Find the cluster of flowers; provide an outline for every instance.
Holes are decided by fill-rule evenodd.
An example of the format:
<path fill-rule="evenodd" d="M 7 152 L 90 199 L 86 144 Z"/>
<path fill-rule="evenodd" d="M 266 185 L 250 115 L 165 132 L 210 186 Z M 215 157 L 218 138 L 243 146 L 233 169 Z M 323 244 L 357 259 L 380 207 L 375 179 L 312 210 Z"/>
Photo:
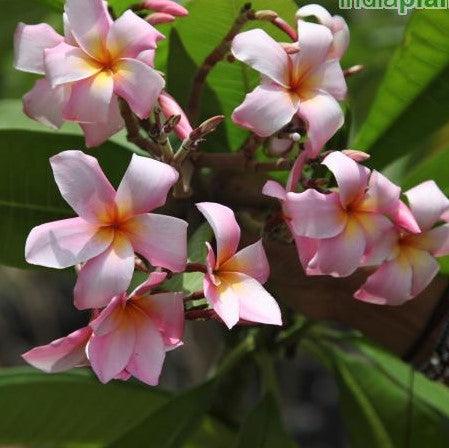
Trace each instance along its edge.
<path fill-rule="evenodd" d="M 181 118 L 174 131 L 182 139 L 186 138 L 192 130 L 186 116 L 175 100 L 164 90 L 165 80 L 153 66 L 157 42 L 165 37 L 148 22 L 130 10 L 126 11 L 118 20 L 113 21 L 108 11 L 106 2 L 99 0 L 67 0 L 64 15 L 64 37 L 47 24 L 30 25 L 19 24 L 15 34 L 15 69 L 46 76 L 36 82 L 32 90 L 24 96 L 24 114 L 48 126 L 57 129 L 66 121 L 79 123 L 85 135 L 87 148 L 98 146 L 125 127 L 120 111 L 118 98 L 122 98 L 140 119 L 148 118 L 157 102 L 166 118 L 178 114 Z M 157 10 L 156 14 L 163 14 L 167 18 L 188 14 L 186 10 L 174 2 L 165 0 L 149 0 L 142 6 Z"/>
<path fill-rule="evenodd" d="M 349 44 L 349 31 L 345 21 L 315 4 L 299 8 L 297 41 L 280 44 L 259 28 L 236 35 L 231 46 L 233 56 L 261 73 L 261 83 L 232 114 L 235 123 L 264 138 L 269 138 L 274 153 L 284 153 L 291 149 L 298 137 L 280 135 L 291 124 L 307 134 L 303 152 L 298 156 L 286 187 L 268 180 L 262 193 L 280 200 L 283 216 L 294 238 L 301 262 L 307 275 L 349 276 L 361 266 L 375 270 L 354 296 L 358 299 L 379 304 L 400 304 L 422 292 L 439 270 L 435 258 L 449 253 L 449 201 L 433 182 L 426 182 L 405 193 L 408 205 L 401 199 L 401 189 L 379 173 L 360 165 L 363 158 L 358 152 L 330 152 L 322 161 L 337 181 L 296 192 L 306 161 L 319 159 L 321 149 L 344 123 L 344 115 L 338 102 L 346 96 L 346 84 L 340 61 Z M 155 292 L 169 275 L 187 270 L 187 223 L 177 218 L 148 212 L 164 205 L 170 190 L 178 180 L 178 172 L 170 165 L 135 154 L 116 192 L 94 158 L 79 151 L 64 151 L 51 159 L 55 180 L 65 200 L 80 217 L 40 225 L 31 231 L 26 244 L 26 258 L 29 263 L 56 268 L 80 266 L 74 293 L 75 307 L 93 310 L 90 325 L 48 345 L 34 349 L 23 356 L 29 363 L 47 372 L 55 372 L 89 364 L 102 382 L 135 376 L 150 385 L 157 384 L 166 352 L 181 345 L 185 318 L 182 292 Z M 149 0 L 140 6 L 155 11 L 145 19 L 128 10 L 114 22 L 103 0 L 67 0 L 64 14 L 65 36 L 61 36 L 47 25 L 19 25 L 15 40 L 17 69 L 45 75 L 24 98 L 25 114 L 45 124 L 59 128 L 65 120 L 79 123 L 85 134 L 87 146 L 97 146 L 125 126 L 118 105 L 123 100 L 138 118 L 147 119 L 157 102 L 166 117 L 179 116 L 174 132 L 184 140 L 193 130 L 179 104 L 164 90 L 165 80 L 153 66 L 156 45 L 163 36 L 152 26 L 186 14 L 185 10 L 169 0 Z M 242 320 L 281 326 L 281 312 L 274 298 L 262 287 L 269 277 L 269 265 L 261 240 L 237 252 L 241 233 L 232 210 L 217 203 L 199 203 L 197 207 L 215 231 L 216 251 L 209 244 L 204 270 L 204 297 L 229 329 Z M 136 255 L 155 267 L 147 281 L 128 294 L 136 263 Z M 308 16 L 314 16 L 318 23 L 306 22 Z"/>
<path fill-rule="evenodd" d="M 157 384 L 166 351 L 181 345 L 184 325 L 184 295 L 179 292 L 152 294 L 151 290 L 163 283 L 168 272 L 183 273 L 187 262 L 187 223 L 179 218 L 149 212 L 165 204 L 169 191 L 178 180 L 178 173 L 167 164 L 135 154 L 116 192 L 102 171 L 96 159 L 79 151 L 66 151 L 53 157 L 51 161 L 55 179 L 63 197 L 79 216 L 38 226 L 31 231 L 26 243 L 25 255 L 28 263 L 61 269 L 82 263 L 74 290 L 75 306 L 79 309 L 93 309 L 92 318 L 89 326 L 46 346 L 36 348 L 25 354 L 24 358 L 31 364 L 45 371 L 57 372 L 77 366 L 90 364 L 101 381 L 106 382 L 114 378 L 125 379 L 132 375 L 151 385 Z M 209 244 L 204 276 L 204 294 L 209 303 L 227 326 L 231 328 L 241 320 L 268 324 L 281 325 L 281 312 L 275 300 L 263 287 L 269 276 L 269 266 L 261 241 L 236 252 L 240 239 L 240 229 L 230 208 L 215 203 L 198 203 L 197 207 L 213 228 L 216 242 L 216 254 Z M 135 252 L 157 268 L 143 284 L 127 295 L 135 267 Z"/>

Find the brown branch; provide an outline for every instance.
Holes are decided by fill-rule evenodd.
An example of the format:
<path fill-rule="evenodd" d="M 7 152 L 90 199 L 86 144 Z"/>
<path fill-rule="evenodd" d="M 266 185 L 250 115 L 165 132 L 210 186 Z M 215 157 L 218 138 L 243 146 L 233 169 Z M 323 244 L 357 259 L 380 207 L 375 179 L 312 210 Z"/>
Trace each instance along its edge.
<path fill-rule="evenodd" d="M 184 272 L 196 272 L 207 273 L 207 269 L 206 265 L 199 263 L 188 263 L 185 268 Z"/>
<path fill-rule="evenodd" d="M 190 301 L 199 300 L 204 298 L 204 291 L 200 290 L 202 291 L 197 291 L 192 293 L 184 298 L 184 300 L 185 302 Z"/>
<path fill-rule="evenodd" d="M 257 150 L 263 143 L 266 139 L 258 136 L 254 134 L 250 134 L 248 138 L 245 141 L 239 150 L 240 151 L 249 159 L 253 158 Z"/>
<path fill-rule="evenodd" d="M 212 51 L 205 59 L 199 68 L 194 78 L 191 92 L 187 108 L 187 114 L 191 122 L 193 123 L 197 120 L 199 112 L 199 108 L 204 87 L 207 76 L 217 63 L 224 59 L 230 48 L 233 39 L 242 29 L 247 22 L 255 19 L 255 13 L 250 4 L 248 3 L 243 6 L 239 15 L 234 22 L 230 30 L 219 44 Z"/>
<path fill-rule="evenodd" d="M 162 152 L 158 145 L 146 138 L 141 135 L 139 126 L 139 122 L 137 118 L 136 118 L 128 104 L 123 99 L 119 99 L 120 111 L 126 127 L 127 133 L 127 139 L 129 142 L 134 144 L 141 149 L 157 157 L 161 157 Z"/>

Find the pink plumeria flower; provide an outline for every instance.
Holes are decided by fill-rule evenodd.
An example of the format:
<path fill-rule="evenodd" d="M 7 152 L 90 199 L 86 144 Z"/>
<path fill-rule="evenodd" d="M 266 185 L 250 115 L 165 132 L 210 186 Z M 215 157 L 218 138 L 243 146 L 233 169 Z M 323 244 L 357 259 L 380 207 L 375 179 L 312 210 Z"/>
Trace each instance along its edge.
<path fill-rule="evenodd" d="M 128 9 L 115 23 L 109 15 L 106 2 L 102 0 L 67 0 L 65 7 L 65 37 L 61 36 L 46 24 L 28 26 L 20 23 L 15 34 L 15 67 L 20 70 L 45 75 L 24 98 L 24 108 L 27 115 L 47 125 L 59 128 L 65 120 L 79 122 L 86 136 L 88 146 L 95 146 L 123 128 L 117 98 L 121 97 L 127 102 L 136 115 L 142 119 L 148 117 L 165 84 L 163 77 L 145 61 L 150 53 L 156 48 L 157 41 L 164 37 L 154 28 Z"/>
<path fill-rule="evenodd" d="M 150 385 L 157 385 L 164 361 L 166 352 L 180 346 L 184 330 L 184 309 L 182 293 L 167 293 L 151 294 L 151 290 L 165 279 L 166 273 L 155 272 L 151 274 L 148 281 L 140 286 L 129 297 L 125 294 L 115 297 L 111 302 L 90 325 L 93 330 L 93 335 L 87 344 L 87 355 L 93 370 L 101 381 L 105 383 L 118 376 L 125 377 L 131 375 Z"/>
<path fill-rule="evenodd" d="M 216 242 L 216 255 L 208 243 L 207 267 L 208 271 L 204 279 L 204 294 L 210 304 L 229 329 L 241 320 L 277 325 L 282 325 L 280 308 L 275 300 L 262 286 L 268 279 L 270 269 L 261 240 L 237 252 L 240 239 L 240 228 L 237 223 L 233 211 L 227 207 L 216 203 L 205 203 L 197 204 L 198 210 L 204 215 L 214 231 Z"/>
<path fill-rule="evenodd" d="M 400 199 L 400 189 L 381 174 L 376 171 L 371 172 L 341 152 L 333 152 L 324 159 L 323 163 L 333 173 L 338 185 L 338 190 L 325 195 L 313 189 L 309 189 L 302 193 L 287 192 L 284 201 L 284 213 L 295 236 L 317 240 L 309 242 L 314 251 L 309 250 L 306 259 L 306 273 L 310 275 L 330 275 L 338 277 L 350 276 L 359 266 L 381 263 L 388 255 L 392 241 L 384 236 L 394 227 L 392 219 L 413 233 L 419 232 L 419 227 L 409 210 Z M 273 186 L 264 192 L 275 194 Z"/>
<path fill-rule="evenodd" d="M 164 205 L 170 189 L 178 180 L 178 173 L 172 167 L 152 159 L 134 155 L 117 191 L 112 186 L 102 171 L 96 159 L 79 151 L 65 151 L 50 159 L 56 182 L 63 197 L 79 216 L 38 226 L 33 229 L 27 239 L 25 253 L 28 263 L 61 269 L 84 262 L 75 287 L 75 304 L 79 309 L 99 308 L 107 305 L 111 298 L 126 291 L 133 275 L 136 251 L 153 265 L 181 273 L 186 263 L 186 237 L 187 223 L 177 218 L 147 212 Z"/>
<path fill-rule="evenodd" d="M 317 19 L 319 23 L 329 28 L 333 35 L 333 42 L 328 57 L 330 58 L 341 59 L 345 53 L 349 45 L 350 37 L 349 27 L 343 17 L 337 15 L 333 16 L 323 7 L 317 4 L 311 4 L 302 7 L 297 11 L 296 18 L 300 21 L 311 16 Z M 299 28 L 303 25 L 299 22 L 298 26 Z"/>
<path fill-rule="evenodd" d="M 449 223 L 440 224 L 445 213 L 449 212 L 449 201 L 433 181 L 427 181 L 413 188 L 405 193 L 408 199 L 411 210 L 422 231 L 418 234 L 412 234 L 397 228 L 395 242 L 391 249 L 388 258 L 380 267 L 354 295 L 358 299 L 368 302 L 379 304 L 399 305 L 413 298 L 423 291 L 430 283 L 439 271 L 439 265 L 435 258 L 449 255 Z"/>
<path fill-rule="evenodd" d="M 305 147 L 311 158 L 315 158 L 324 145 L 344 123 L 344 115 L 337 100 L 344 100 L 347 90 L 346 83 L 339 61 L 328 57 L 331 50 L 333 39 L 331 31 L 325 26 L 301 21 L 298 36 L 298 52 L 288 54 L 283 47 L 262 30 L 256 29 L 241 33 L 234 38 L 232 45 L 232 53 L 239 60 L 248 64 L 262 75 L 261 85 L 248 95 L 245 100 L 234 112 L 232 117 L 235 123 L 250 130 L 262 137 L 269 137 L 287 125 L 296 115 L 306 123 L 308 138 Z"/>
<path fill-rule="evenodd" d="M 162 368 L 166 352 L 182 345 L 182 338 L 184 330 L 183 293 L 166 293 L 152 294 L 151 289 L 163 282 L 167 274 L 159 272 L 151 273 L 148 280 L 128 296 L 123 294 L 114 298 L 111 302 L 89 325 L 47 345 L 34 348 L 22 356 L 32 366 L 48 373 L 58 373 L 78 367 L 91 366 L 100 380 L 105 383 L 113 379 L 125 380 L 133 376 L 150 385 L 157 385 Z"/>

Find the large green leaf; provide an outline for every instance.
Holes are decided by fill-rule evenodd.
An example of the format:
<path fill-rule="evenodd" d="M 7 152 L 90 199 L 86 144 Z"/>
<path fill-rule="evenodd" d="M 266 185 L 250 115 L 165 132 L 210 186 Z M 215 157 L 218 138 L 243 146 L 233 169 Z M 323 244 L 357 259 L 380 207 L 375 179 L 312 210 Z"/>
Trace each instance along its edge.
<path fill-rule="evenodd" d="M 281 422 L 280 412 L 275 399 L 271 394 L 267 394 L 249 415 L 242 426 L 235 448 L 294 448 L 296 445 L 284 431 Z"/>
<path fill-rule="evenodd" d="M 155 388 L 150 388 L 131 381 L 126 383 L 116 382 L 105 385 L 100 384 L 94 377 L 83 370 L 74 371 L 65 374 L 49 375 L 27 368 L 0 370 L 0 446 L 11 444 L 30 447 L 63 448 L 98 448 L 103 447 L 116 440 L 140 422 L 143 416 L 163 410 L 165 405 L 170 402 L 170 394 Z M 233 433 L 217 421 L 207 416 L 202 419 L 198 419 L 192 427 L 193 436 L 185 439 L 187 448 L 226 448 L 233 440 Z M 145 438 L 142 444 L 120 445 L 121 447 L 130 446 L 158 446 L 145 444 Z"/>
<path fill-rule="evenodd" d="M 170 54 L 169 70 L 168 74 L 169 84 L 169 89 L 175 89 L 178 84 L 184 85 L 184 94 L 176 92 L 176 96 L 184 105 L 189 94 L 195 70 L 224 37 L 229 30 L 233 22 L 238 15 L 241 7 L 247 2 L 243 0 L 192 0 L 187 5 L 190 15 L 184 20 L 175 22 L 174 28 L 177 32 L 176 39 L 179 37 L 186 52 L 192 62 L 186 67 L 177 60 L 174 54 Z M 246 93 L 257 83 L 258 75 L 237 62 L 231 63 L 225 61 L 219 63 L 208 77 L 208 86 L 213 90 L 213 97 L 205 91 L 202 100 L 202 108 L 210 115 L 224 114 L 227 118 L 224 124 L 228 141 L 232 149 L 236 149 L 243 140 L 246 133 L 233 124 L 230 119 L 233 109 L 242 102 Z M 275 9 L 277 13 L 293 24 L 297 6 L 293 0 L 284 0 L 275 4 L 268 0 L 256 0 L 251 2 L 253 8 L 258 10 Z M 265 29 L 274 37 L 284 42 L 288 38 L 270 24 L 258 22 L 249 24 L 248 27 L 260 27 Z M 208 144 L 204 147 L 209 147 L 212 152 L 217 145 L 223 144 L 213 135 L 208 138 Z M 216 110 L 211 110 L 210 102 L 220 105 Z M 201 118 L 208 118 L 205 114 Z"/>
<path fill-rule="evenodd" d="M 83 371 L 76 371 L 72 373 L 53 375 L 48 375 L 29 369 L 20 369 L 0 372 L 0 445 L 9 444 L 16 444 L 39 447 L 48 446 L 61 448 L 75 445 L 80 446 L 99 447 L 116 438 L 130 427 L 143 414 L 158 408 L 168 401 L 168 394 L 132 383 L 114 383 L 102 385 L 90 375 Z"/>
<path fill-rule="evenodd" d="M 393 57 L 367 119 L 360 130 L 352 147 L 369 150 L 372 155 L 372 163 L 377 167 L 382 167 L 421 145 L 425 144 L 430 134 L 437 130 L 449 120 L 449 85 L 447 81 L 449 74 L 449 15 L 447 11 L 429 9 L 414 12 L 407 27 L 403 41 Z"/>
<path fill-rule="evenodd" d="M 434 448 L 446 447 L 449 439 L 449 390 L 443 385 L 430 381 L 418 372 L 412 372 L 410 367 L 394 356 L 362 339 L 351 338 L 347 341 L 331 342 L 320 340 L 312 342 L 313 347 L 334 372 L 340 392 L 340 398 L 346 424 L 354 447 L 378 448 L 417 447 L 430 446 Z"/>
<path fill-rule="evenodd" d="M 149 448 L 173 448 L 182 447 L 184 443 L 195 430 L 198 423 L 208 411 L 215 388 L 215 383 L 209 382 L 179 395 L 173 398 L 155 412 L 144 412 L 141 417 L 131 429 L 107 446 L 110 448 L 116 448 L 145 446 Z"/>
<path fill-rule="evenodd" d="M 23 255 L 26 236 L 34 226 L 45 222 L 64 218 L 73 214 L 70 208 L 62 199 L 54 182 L 49 163 L 49 158 L 56 153 L 70 149 L 84 149 L 84 140 L 82 136 L 68 133 L 49 131 L 28 119 L 24 120 L 17 114 L 17 102 L 9 102 L 0 103 L 0 212 L 2 216 L 0 223 L 0 263 L 20 267 L 26 266 Z M 94 152 L 111 181 L 117 185 L 125 170 L 130 158 L 130 152 L 123 146 L 109 141 Z M 9 124 L 11 129 L 5 129 Z"/>

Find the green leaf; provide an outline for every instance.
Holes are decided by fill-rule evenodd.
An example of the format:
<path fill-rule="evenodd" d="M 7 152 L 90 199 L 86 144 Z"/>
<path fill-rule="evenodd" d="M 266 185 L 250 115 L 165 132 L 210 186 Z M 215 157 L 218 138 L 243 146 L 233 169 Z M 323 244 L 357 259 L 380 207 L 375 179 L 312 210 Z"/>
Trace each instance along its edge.
<path fill-rule="evenodd" d="M 82 137 L 68 134 L 42 131 L 11 129 L 4 129 L 0 128 L 0 213 L 2 217 L 0 221 L 0 263 L 12 266 L 21 267 L 27 266 L 24 260 L 24 246 L 27 235 L 34 226 L 50 221 L 66 218 L 73 215 L 73 211 L 62 199 L 54 181 L 49 162 L 49 158 L 63 150 L 84 148 L 84 141 Z M 130 152 L 122 146 L 112 142 L 108 142 L 94 152 L 105 172 L 113 183 L 117 186 L 130 160 Z"/>
<path fill-rule="evenodd" d="M 189 16 L 183 20 L 177 21 L 174 26 L 181 42 L 190 59 L 190 63 L 186 66 L 175 58 L 174 54 L 170 54 L 168 77 L 169 81 L 169 90 L 175 88 L 179 84 L 186 86 L 183 96 L 175 95 L 185 107 L 190 91 L 195 70 L 226 35 L 246 0 L 192 0 L 187 6 L 189 10 Z M 224 114 L 227 118 L 226 122 L 222 125 L 226 131 L 227 139 L 231 147 L 226 149 L 237 149 L 246 136 L 246 132 L 234 125 L 230 119 L 233 110 L 243 101 L 245 94 L 257 84 L 258 80 L 257 74 L 238 62 L 232 63 L 224 61 L 218 64 L 208 77 L 208 85 L 214 94 L 206 89 L 202 99 L 202 110 L 206 110 L 208 115 Z M 293 0 L 285 0 L 274 5 L 272 1 L 266 0 L 255 0 L 251 2 L 254 9 L 261 10 L 274 8 L 279 15 L 293 24 L 297 6 Z M 273 25 L 260 22 L 249 23 L 248 28 L 253 27 L 263 28 L 275 38 L 285 42 L 288 38 Z M 211 151 L 224 144 L 213 134 L 208 138 L 204 148 Z M 218 105 L 216 110 L 211 109 L 211 102 Z M 203 114 L 202 119 L 209 117 Z"/>
<path fill-rule="evenodd" d="M 446 447 L 449 439 L 449 391 L 445 386 L 431 381 L 418 372 L 411 372 L 411 368 L 396 357 L 360 338 L 349 338 L 343 343 L 315 340 L 311 342 L 313 348 L 334 372 L 340 392 L 341 405 L 353 447 L 362 446 L 368 448 L 393 448 L 405 446 L 416 447 L 430 446 L 434 448 Z"/>
<path fill-rule="evenodd" d="M 0 374 L 0 445 L 17 444 L 37 447 L 42 446 L 60 448 L 71 446 L 99 447 L 115 439 L 143 415 L 153 411 L 162 406 L 169 398 L 166 393 L 130 382 L 126 383 L 114 382 L 104 386 L 84 371 L 75 371 L 71 373 L 52 375 L 45 374 L 24 367 L 24 369 L 4 370 Z"/>
<path fill-rule="evenodd" d="M 134 381 L 122 382 L 115 382 L 103 385 L 86 370 L 78 369 L 69 373 L 50 375 L 28 368 L 0 370 L 0 446 L 13 445 L 53 448 L 100 448 L 116 440 L 141 421 L 142 417 L 163 408 L 170 400 L 170 394 L 155 388 L 150 388 Z M 186 440 L 185 448 L 225 448 L 233 442 L 234 434 L 216 419 L 206 416 L 192 425 L 194 434 Z M 120 445 L 123 446 L 143 446 L 141 445 Z"/>
<path fill-rule="evenodd" d="M 406 29 L 403 42 L 395 53 L 367 118 L 356 138 L 353 147 L 359 149 L 367 150 L 371 153 L 374 166 L 383 167 L 403 155 L 424 144 L 431 134 L 443 126 L 449 119 L 449 85 L 447 81 L 449 74 L 449 14 L 445 11 L 427 9 L 414 12 Z"/>
<path fill-rule="evenodd" d="M 148 448 L 175 448 L 184 446 L 184 443 L 195 430 L 199 421 L 209 409 L 213 393 L 215 390 L 215 383 L 209 382 L 186 392 L 180 394 L 169 401 L 155 412 L 144 412 L 141 419 L 136 421 L 136 425 L 109 445 L 108 448 L 117 448 L 139 446 L 144 446 Z"/>
<path fill-rule="evenodd" d="M 282 426 L 280 413 L 276 401 L 271 394 L 267 394 L 249 415 L 242 426 L 235 448 L 294 448 L 296 445 L 284 431 Z"/>

